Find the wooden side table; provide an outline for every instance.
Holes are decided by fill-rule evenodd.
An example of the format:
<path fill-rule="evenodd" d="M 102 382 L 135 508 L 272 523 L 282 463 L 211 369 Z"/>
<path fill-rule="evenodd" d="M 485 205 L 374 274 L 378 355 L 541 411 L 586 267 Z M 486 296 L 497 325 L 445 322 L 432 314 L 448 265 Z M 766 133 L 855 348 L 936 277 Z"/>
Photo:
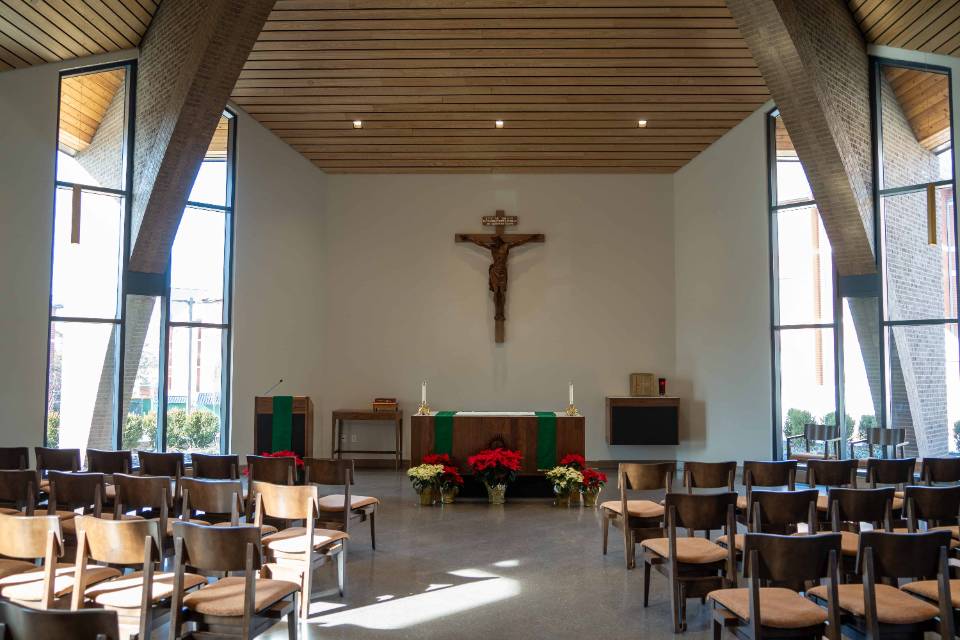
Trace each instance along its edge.
<path fill-rule="evenodd" d="M 399 409 L 393 412 L 365 410 L 341 410 L 332 411 L 332 458 L 341 459 L 343 453 L 388 454 L 393 454 L 395 458 L 395 469 L 400 470 L 402 458 L 403 411 Z M 391 450 L 363 450 L 341 449 L 339 444 L 342 433 L 342 426 L 344 421 L 373 422 L 393 422 L 395 426 L 395 448 Z"/>

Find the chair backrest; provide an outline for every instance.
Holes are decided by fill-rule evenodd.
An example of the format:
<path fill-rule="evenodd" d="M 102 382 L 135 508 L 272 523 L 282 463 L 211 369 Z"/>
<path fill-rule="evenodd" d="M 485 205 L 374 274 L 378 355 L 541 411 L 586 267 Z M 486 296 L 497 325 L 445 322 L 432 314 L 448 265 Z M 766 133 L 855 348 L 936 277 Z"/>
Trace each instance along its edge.
<path fill-rule="evenodd" d="M 940 548 L 948 550 L 951 540 L 951 532 L 944 530 L 921 533 L 891 533 L 879 531 L 865 531 L 860 533 L 856 568 L 858 573 L 863 573 L 865 569 L 865 549 L 872 548 L 873 568 L 875 578 L 936 578 L 940 569 Z"/>
<path fill-rule="evenodd" d="M 62 555 L 62 532 L 59 518 L 55 516 L 42 515 L 34 516 L 23 516 L 0 514 L 0 555 L 10 558 L 29 560 L 37 560 L 45 557 L 50 538 L 53 538 L 54 552 L 57 556 Z"/>
<path fill-rule="evenodd" d="M 261 482 L 253 482 L 252 492 L 256 497 L 258 509 L 263 508 L 258 515 L 258 524 L 263 516 L 287 520 L 303 520 L 313 517 L 319 510 L 319 493 L 316 485 L 284 485 Z"/>
<path fill-rule="evenodd" d="M 633 490 L 633 491 L 670 490 L 676 471 L 676 462 L 663 462 L 661 463 L 620 463 L 618 469 L 618 482 L 622 491 Z"/>
<path fill-rule="evenodd" d="M 97 472 L 105 474 L 110 474 L 119 473 L 130 474 L 132 469 L 132 452 L 128 450 L 121 450 L 117 451 L 109 450 L 87 449 L 87 470 L 91 472 Z"/>
<path fill-rule="evenodd" d="M 78 534 L 84 532 L 88 557 L 97 562 L 117 565 L 130 566 L 143 565 L 146 559 L 145 539 L 150 538 L 151 561 L 161 560 L 160 550 L 161 541 L 158 522 L 154 520 L 111 520 L 98 518 L 94 516 L 78 516 L 75 521 Z"/>
<path fill-rule="evenodd" d="M 219 480 L 199 478 L 185 478 L 181 480 L 182 494 L 185 512 L 200 511 L 210 514 L 216 514 L 239 515 L 242 511 L 243 489 L 240 480 Z"/>
<path fill-rule="evenodd" d="M 81 458 L 79 449 L 67 448 L 63 449 L 40 447 L 35 447 L 36 467 L 38 471 L 42 472 L 51 470 L 64 471 L 79 471 L 81 467 Z"/>
<path fill-rule="evenodd" d="M 26 510 L 27 515 L 31 515 L 36 504 L 39 487 L 39 479 L 38 472 L 33 470 L 0 470 L 0 504 L 12 507 L 21 510 Z"/>
<path fill-rule="evenodd" d="M 795 584 L 831 577 L 830 554 L 834 553 L 834 563 L 839 561 L 841 553 L 841 533 L 828 533 L 800 536 L 781 535 L 760 533 L 746 533 L 744 544 L 744 576 L 778 583 Z M 751 557 L 757 561 L 752 563 Z"/>
<path fill-rule="evenodd" d="M 807 440 L 820 441 L 835 439 L 840 437 L 840 429 L 838 425 L 829 425 L 809 423 L 804 426 L 804 435 Z"/>
<path fill-rule="evenodd" d="M 921 465 L 921 478 L 923 482 L 927 484 L 936 483 L 956 483 L 960 482 L 960 457 L 947 457 L 943 458 L 923 458 Z"/>
<path fill-rule="evenodd" d="M 145 509 L 159 509 L 163 507 L 172 507 L 171 476 L 139 476 L 124 474 L 117 474 L 113 477 L 116 488 L 116 501 L 118 505 L 122 505 L 123 511 Z"/>
<path fill-rule="evenodd" d="M 751 495 L 752 507 L 751 511 L 752 519 L 750 523 L 751 531 L 785 534 L 795 531 L 799 523 L 805 523 L 809 525 L 811 520 L 816 521 L 816 502 L 819 492 L 815 489 L 795 491 L 764 491 L 752 490 Z"/>
<path fill-rule="evenodd" d="M 667 493 L 665 500 L 665 508 L 668 513 L 675 513 L 676 519 L 673 524 L 677 527 L 682 527 L 696 531 L 701 530 L 707 531 L 725 528 L 728 523 L 728 516 L 731 506 L 735 507 L 737 494 L 733 492 L 723 492 L 725 493 L 705 494 Z"/>
<path fill-rule="evenodd" d="M 915 528 L 919 520 L 925 521 L 931 526 L 940 526 L 956 523 L 960 517 L 960 485 L 956 486 L 937 486 L 933 487 L 921 486 L 906 486 L 904 494 L 905 503 L 909 521 Z"/>
<path fill-rule="evenodd" d="M 906 430 L 903 428 L 889 427 L 871 427 L 866 430 L 865 437 L 869 445 L 880 446 L 892 446 L 906 442 Z"/>
<path fill-rule="evenodd" d="M 140 474 L 146 476 L 168 476 L 176 478 L 184 475 L 184 454 L 180 452 L 157 452 L 137 451 L 140 470 Z"/>
<path fill-rule="evenodd" d="M 783 461 L 744 461 L 743 466 L 743 481 L 746 486 L 762 486 L 766 487 L 777 486 L 786 486 L 790 491 L 794 490 L 795 477 L 798 460 L 785 460 Z"/>
<path fill-rule="evenodd" d="M 192 469 L 194 478 L 226 480 L 237 480 L 239 476 L 240 460 L 239 455 L 218 455 L 193 453 L 191 457 Z"/>
<path fill-rule="evenodd" d="M 824 485 L 830 487 L 856 486 L 856 473 L 858 465 L 858 461 L 854 459 L 838 460 L 828 460 L 812 459 L 807 461 L 808 471 L 808 486 Z"/>
<path fill-rule="evenodd" d="M 26 447 L 0 447 L 0 469 L 5 470 L 16 470 L 27 469 L 29 466 L 29 449 Z"/>
<path fill-rule="evenodd" d="M 353 484 L 355 475 L 355 465 L 353 459 L 343 459 L 337 460 L 310 458 L 304 458 L 305 482 L 329 486 L 346 484 L 349 476 L 350 483 Z"/>
<path fill-rule="evenodd" d="M 117 611 L 98 609 L 91 609 L 75 611 L 53 610 L 40 610 L 21 606 L 8 601 L 0 601 L 0 620 L 5 628 L 1 640 L 33 640 L 37 638 L 69 638 L 73 640 L 120 640 Z"/>
<path fill-rule="evenodd" d="M 697 488 L 725 488 L 729 491 L 733 491 L 737 466 L 736 461 L 724 462 L 692 462 L 684 462 L 683 470 L 684 486 L 690 490 Z"/>
<path fill-rule="evenodd" d="M 856 523 L 865 522 L 878 524 L 882 522 L 885 528 L 889 528 L 891 515 L 892 503 L 895 492 L 893 487 L 873 489 L 831 488 L 828 494 L 828 513 L 833 521 L 834 531 L 839 530 L 840 522 L 849 522 Z"/>
<path fill-rule="evenodd" d="M 178 520 L 173 524 L 173 536 L 182 540 L 182 563 L 197 570 L 213 572 L 245 571 L 248 544 L 254 548 L 253 570 L 260 569 L 261 561 L 260 528 L 254 525 L 242 525 L 226 527 L 207 526 Z"/>
<path fill-rule="evenodd" d="M 896 459 L 889 459 L 869 458 L 867 462 L 866 474 L 867 482 L 874 487 L 878 484 L 899 485 L 912 484 L 916 458 Z"/>
<path fill-rule="evenodd" d="M 275 484 L 292 485 L 294 481 L 296 463 L 294 457 L 278 457 L 246 455 L 249 477 L 251 481 L 265 482 Z"/>
<path fill-rule="evenodd" d="M 48 513 L 52 515 L 58 510 L 73 510 L 77 508 L 92 509 L 95 515 L 99 516 L 105 499 L 106 489 L 105 477 L 103 473 L 89 473 L 53 471 L 48 473 L 49 485 Z"/>

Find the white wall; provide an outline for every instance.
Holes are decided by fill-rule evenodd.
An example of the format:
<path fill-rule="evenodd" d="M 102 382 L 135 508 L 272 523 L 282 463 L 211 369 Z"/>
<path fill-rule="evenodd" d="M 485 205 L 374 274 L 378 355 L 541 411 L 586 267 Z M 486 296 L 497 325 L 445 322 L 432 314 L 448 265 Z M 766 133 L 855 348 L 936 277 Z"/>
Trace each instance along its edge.
<path fill-rule="evenodd" d="M 326 408 L 365 408 L 374 396 L 397 396 L 409 415 L 419 402 L 420 380 L 429 380 L 429 401 L 438 409 L 560 410 L 566 405 L 568 380 L 575 380 L 577 402 L 587 421 L 587 456 L 593 459 L 656 456 L 657 452 L 628 447 L 608 448 L 603 431 L 604 396 L 626 394 L 630 372 L 646 371 L 672 378 L 674 363 L 674 272 L 671 176 L 648 175 L 330 175 L 326 210 L 324 291 L 327 323 L 323 349 Z M 480 217 L 500 209 L 520 216 L 519 232 L 545 232 L 546 244 L 524 246 L 511 256 L 505 345 L 494 344 L 492 297 L 486 286 L 490 254 L 475 246 L 454 243 L 455 232 L 482 232 Z M 391 442 L 389 427 L 372 428 L 357 428 L 358 442 L 347 442 L 350 448 L 375 449 Z M 323 453 L 329 452 L 330 414 L 323 410 Z M 407 419 L 404 450 L 409 451 L 409 423 Z"/>
<path fill-rule="evenodd" d="M 681 408 L 681 431 L 685 443 L 676 450 L 677 459 L 706 460 L 768 459 L 772 455 L 769 272 L 769 233 L 766 178 L 765 115 L 772 105 L 763 106 L 674 175 L 676 294 L 676 391 L 684 398 Z"/>

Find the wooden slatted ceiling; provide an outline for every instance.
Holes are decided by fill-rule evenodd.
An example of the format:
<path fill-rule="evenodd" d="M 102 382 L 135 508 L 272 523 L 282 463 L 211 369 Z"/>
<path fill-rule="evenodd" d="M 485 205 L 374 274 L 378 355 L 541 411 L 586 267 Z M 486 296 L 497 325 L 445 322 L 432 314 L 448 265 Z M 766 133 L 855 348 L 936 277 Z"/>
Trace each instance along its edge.
<path fill-rule="evenodd" d="M 769 98 L 767 91 L 723 0 L 281 0 L 275 7 L 234 90 L 233 100 L 321 168 L 331 172 L 535 171 L 674 172 Z M 363 129 L 353 129 L 352 120 L 363 120 Z M 506 121 L 503 129 L 494 128 L 496 118 Z M 647 129 L 638 128 L 640 118 L 648 121 Z"/>
<path fill-rule="evenodd" d="M 124 84 L 125 70 L 116 69 L 80 75 L 67 76 L 62 80 L 60 90 L 59 143 L 61 150 L 72 155 L 85 149 L 91 142 L 117 90 Z"/>
<path fill-rule="evenodd" d="M 867 41 L 872 43 L 941 54 L 956 55 L 960 52 L 960 0 L 848 0 L 849 6 Z"/>
<path fill-rule="evenodd" d="M 0 71 L 137 47 L 156 11 L 158 0 L 0 0 Z"/>
<path fill-rule="evenodd" d="M 948 78 L 946 74 L 884 66 L 883 70 L 918 141 L 930 151 L 950 142 L 950 102 Z"/>

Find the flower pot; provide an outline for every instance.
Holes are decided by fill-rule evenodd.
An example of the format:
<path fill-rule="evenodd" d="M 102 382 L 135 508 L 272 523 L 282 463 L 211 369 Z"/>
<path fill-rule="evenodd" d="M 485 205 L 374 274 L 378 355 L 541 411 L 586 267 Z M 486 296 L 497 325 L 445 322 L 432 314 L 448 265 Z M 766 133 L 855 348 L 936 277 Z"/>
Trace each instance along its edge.
<path fill-rule="evenodd" d="M 487 490 L 489 503 L 494 504 L 505 504 L 505 493 L 507 488 L 505 484 L 492 485 L 485 483 L 486 488 Z"/>
<path fill-rule="evenodd" d="M 586 488 L 582 489 L 582 498 L 584 507 L 593 508 L 597 506 L 599 494 L 601 493 L 603 487 L 594 487 L 590 488 Z"/>
<path fill-rule="evenodd" d="M 571 504 L 572 492 L 567 489 L 562 489 L 558 487 L 554 487 L 555 498 L 554 499 L 553 505 L 560 508 L 569 508 Z"/>
<path fill-rule="evenodd" d="M 436 499 L 435 490 L 433 487 L 428 487 L 423 489 L 418 493 L 419 497 L 419 504 L 422 506 L 431 506 L 435 503 Z"/>
<path fill-rule="evenodd" d="M 441 488 L 440 495 L 441 493 L 441 502 L 444 504 L 450 504 L 454 503 L 455 499 L 459 492 L 459 487 L 455 486 L 445 488 Z"/>

